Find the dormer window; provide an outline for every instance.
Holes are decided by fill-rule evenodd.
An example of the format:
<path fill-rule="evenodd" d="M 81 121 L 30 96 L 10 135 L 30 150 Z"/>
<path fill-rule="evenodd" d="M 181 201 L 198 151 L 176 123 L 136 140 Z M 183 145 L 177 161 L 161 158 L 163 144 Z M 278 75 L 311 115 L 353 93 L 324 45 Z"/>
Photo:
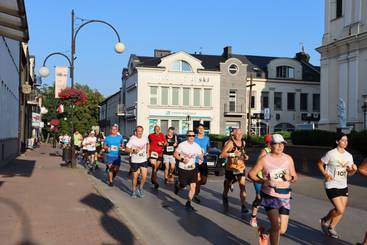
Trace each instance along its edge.
<path fill-rule="evenodd" d="M 174 62 L 171 67 L 171 71 L 184 72 L 192 72 L 192 70 L 191 66 L 188 62 L 181 60 Z"/>
<path fill-rule="evenodd" d="M 295 76 L 294 72 L 294 68 L 289 66 L 278 66 L 276 69 L 276 77 L 279 78 L 294 78 Z"/>

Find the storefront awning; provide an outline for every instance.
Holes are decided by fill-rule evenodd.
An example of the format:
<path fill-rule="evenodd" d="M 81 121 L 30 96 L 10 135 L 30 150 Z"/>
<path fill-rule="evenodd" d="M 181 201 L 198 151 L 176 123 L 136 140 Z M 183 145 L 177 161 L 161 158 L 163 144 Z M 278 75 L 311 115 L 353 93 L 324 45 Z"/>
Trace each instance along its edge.
<path fill-rule="evenodd" d="M 28 26 L 25 8 L 24 0 L 0 0 L 0 35 L 5 36 L 9 38 L 24 42 L 28 42 L 29 38 Z"/>

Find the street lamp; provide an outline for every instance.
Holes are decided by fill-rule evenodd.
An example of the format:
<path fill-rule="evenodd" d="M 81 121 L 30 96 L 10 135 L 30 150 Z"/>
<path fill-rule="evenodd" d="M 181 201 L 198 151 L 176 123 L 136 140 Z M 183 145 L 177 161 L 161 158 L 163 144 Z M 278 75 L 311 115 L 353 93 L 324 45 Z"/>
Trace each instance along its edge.
<path fill-rule="evenodd" d="M 186 116 L 187 126 L 187 130 L 190 130 L 190 125 L 191 117 L 189 114 Z"/>
<path fill-rule="evenodd" d="M 364 102 L 361 108 L 362 108 L 363 112 L 364 122 L 364 130 L 366 130 L 367 128 L 367 94 L 363 95 L 362 94 L 362 98 L 364 99 Z"/>
<path fill-rule="evenodd" d="M 41 77 L 47 77 L 49 74 L 49 70 L 46 66 L 46 62 L 48 58 L 54 55 L 60 55 L 64 57 L 68 60 L 70 70 L 71 88 L 74 88 L 74 72 L 75 68 L 74 64 L 76 48 L 76 39 L 77 35 L 82 28 L 87 25 L 93 23 L 100 23 L 108 26 L 113 30 L 117 37 L 117 41 L 114 47 L 115 53 L 123 53 L 125 49 L 125 45 L 121 41 L 120 37 L 116 29 L 112 25 L 105 21 L 93 19 L 87 21 L 81 25 L 75 30 L 75 15 L 73 9 L 71 14 L 72 20 L 71 19 L 72 25 L 71 27 L 72 31 L 71 40 L 71 54 L 70 58 L 64 54 L 59 52 L 52 53 L 46 57 L 41 68 L 40 67 L 39 73 Z M 76 166 L 75 158 L 75 154 L 73 144 L 74 125 L 73 121 L 74 107 L 72 107 L 71 112 L 71 116 L 72 138 L 71 142 L 72 150 L 72 167 Z"/>

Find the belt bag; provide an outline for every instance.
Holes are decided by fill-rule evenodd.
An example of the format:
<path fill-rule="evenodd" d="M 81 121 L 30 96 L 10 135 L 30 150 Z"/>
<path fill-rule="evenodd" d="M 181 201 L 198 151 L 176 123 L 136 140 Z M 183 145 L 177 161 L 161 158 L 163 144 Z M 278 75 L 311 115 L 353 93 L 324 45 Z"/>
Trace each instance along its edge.
<path fill-rule="evenodd" d="M 271 186 L 274 190 L 276 193 L 281 194 L 288 194 L 293 190 L 290 188 L 283 188 L 275 187 Z"/>

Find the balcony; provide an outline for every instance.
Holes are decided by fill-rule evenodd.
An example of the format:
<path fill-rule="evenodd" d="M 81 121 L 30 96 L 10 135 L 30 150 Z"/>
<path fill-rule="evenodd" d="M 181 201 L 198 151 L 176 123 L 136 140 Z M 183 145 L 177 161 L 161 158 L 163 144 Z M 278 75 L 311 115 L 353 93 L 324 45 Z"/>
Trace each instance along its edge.
<path fill-rule="evenodd" d="M 241 117 L 246 114 L 246 109 L 244 105 L 243 104 L 239 105 L 234 105 L 224 104 L 224 116 L 228 116 Z"/>

